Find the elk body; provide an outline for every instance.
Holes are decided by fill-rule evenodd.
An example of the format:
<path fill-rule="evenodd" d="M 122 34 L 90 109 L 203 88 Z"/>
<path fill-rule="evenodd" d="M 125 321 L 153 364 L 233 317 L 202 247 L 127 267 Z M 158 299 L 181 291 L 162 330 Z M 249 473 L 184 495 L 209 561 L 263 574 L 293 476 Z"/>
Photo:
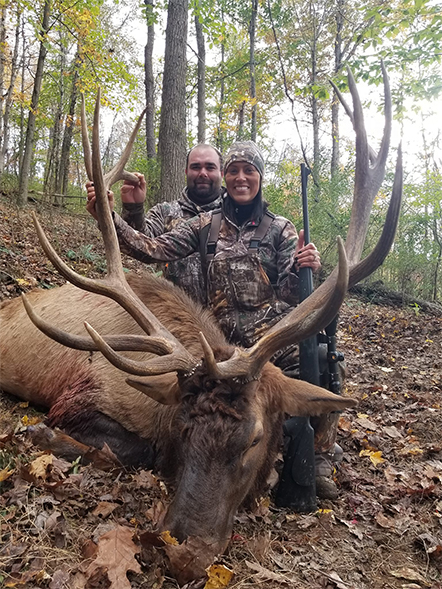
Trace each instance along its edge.
<path fill-rule="evenodd" d="M 371 206 L 384 176 L 391 122 L 391 104 L 386 77 L 386 129 L 378 156 L 368 146 L 359 98 L 350 75 L 354 112 L 345 105 L 353 121 L 357 138 L 355 201 L 345 250 L 341 243 L 339 268 L 307 299 L 270 330 L 249 350 L 229 346 L 209 312 L 194 304 L 181 290 L 151 275 L 125 277 L 107 200 L 98 147 L 98 99 L 95 117 L 91 173 L 96 188 L 98 216 L 106 248 L 108 275 L 104 281 L 89 280 L 76 274 L 57 257 L 37 223 L 38 235 L 48 257 L 71 284 L 52 291 L 30 293 L 26 306 L 34 324 L 61 344 L 50 340 L 31 324 L 19 300 L 6 303 L 0 311 L 2 329 L 0 385 L 7 391 L 49 408 L 48 424 L 60 427 L 84 443 L 100 447 L 105 441 L 124 463 L 140 463 L 155 468 L 172 480 L 175 492 L 162 525 L 180 540 L 197 535 L 211 544 L 215 555 L 228 544 L 235 512 L 242 503 L 261 494 L 278 446 L 284 415 L 317 415 L 354 406 L 354 400 L 339 397 L 308 383 L 287 378 L 268 359 L 281 347 L 304 340 L 322 329 L 336 316 L 349 284 L 354 284 L 378 268 L 392 245 L 401 201 L 401 167 L 400 160 L 385 228 L 374 251 L 360 262 Z M 83 320 L 91 337 L 84 336 Z M 122 371 L 134 375 L 128 380 Z M 98 327 L 100 336 L 89 324 Z"/>
<path fill-rule="evenodd" d="M 84 444 L 101 448 L 106 442 L 123 464 L 140 464 L 160 471 L 177 488 L 164 525 L 181 540 L 190 535 L 199 535 L 216 545 L 217 551 L 224 547 L 230 535 L 234 514 L 244 499 L 251 500 L 265 490 L 266 479 L 273 464 L 282 430 L 283 413 L 313 415 L 351 406 L 355 402 L 288 378 L 270 363 L 265 364 L 260 379 L 245 384 L 210 379 L 203 363 L 192 374 L 179 377 L 180 401 L 169 406 L 156 401 L 126 383 L 126 375 L 108 362 L 101 353 L 74 350 L 51 340 L 30 322 L 20 299 L 4 303 L 0 311 L 2 330 L 0 353 L 2 360 L 0 382 L 4 390 L 32 403 L 49 408 L 47 425 L 60 428 Z M 234 349 L 228 344 L 210 313 L 191 301 L 179 288 L 151 274 L 129 276 L 129 284 L 166 328 L 179 340 L 194 357 L 203 358 L 204 354 L 199 333 L 203 333 L 218 360 L 230 359 Z M 127 333 L 142 335 L 142 329 L 118 304 L 102 296 L 86 292 L 68 284 L 57 289 L 33 292 L 26 296 L 36 312 L 74 334 L 84 334 L 83 320 L 99 327 L 103 335 Z M 149 378 L 154 391 L 164 391 L 164 396 L 177 384 L 175 376 L 164 375 Z M 152 355 L 137 353 L 137 360 L 144 360 Z"/>

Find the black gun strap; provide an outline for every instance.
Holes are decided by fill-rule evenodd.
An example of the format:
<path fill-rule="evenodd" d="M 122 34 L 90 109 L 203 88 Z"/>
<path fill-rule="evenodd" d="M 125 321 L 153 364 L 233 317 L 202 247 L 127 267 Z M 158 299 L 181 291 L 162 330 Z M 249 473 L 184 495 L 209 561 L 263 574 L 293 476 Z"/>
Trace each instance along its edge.
<path fill-rule="evenodd" d="M 259 225 L 257 226 L 254 234 L 250 241 L 248 249 L 249 252 L 253 251 L 257 251 L 263 238 L 266 234 L 271 224 L 275 217 L 275 215 L 267 210 Z"/>
<path fill-rule="evenodd" d="M 218 240 L 222 217 L 222 212 L 219 208 L 213 212 L 208 237 L 205 246 L 205 255 L 204 255 L 206 270 L 208 268 L 215 254 L 216 249 L 216 245 Z"/>

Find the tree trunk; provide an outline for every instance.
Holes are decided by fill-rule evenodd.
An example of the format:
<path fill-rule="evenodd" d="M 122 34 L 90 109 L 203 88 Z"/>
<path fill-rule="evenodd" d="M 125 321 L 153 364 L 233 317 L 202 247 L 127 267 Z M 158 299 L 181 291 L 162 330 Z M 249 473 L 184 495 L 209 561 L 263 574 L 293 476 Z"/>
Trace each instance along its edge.
<path fill-rule="evenodd" d="M 224 135 L 222 126 L 223 124 L 223 111 L 225 92 L 224 70 L 225 58 L 225 47 L 223 42 L 221 48 L 221 63 L 220 70 L 221 74 L 220 93 L 219 105 L 218 116 L 218 121 L 216 141 L 216 145 L 222 154 L 224 147 Z"/>
<path fill-rule="evenodd" d="M 183 187 L 186 152 L 186 70 L 187 62 L 186 58 L 188 11 L 188 0 L 169 0 L 166 34 L 162 100 L 158 150 L 161 167 L 161 194 L 162 200 L 172 201 L 177 198 Z"/>
<path fill-rule="evenodd" d="M 77 51 L 73 66 L 71 92 L 69 104 L 69 111 L 65 123 L 60 159 L 60 169 L 58 181 L 55 192 L 65 195 L 67 194 L 69 176 L 69 168 L 70 152 L 75 120 L 75 111 L 78 94 L 78 89 L 77 85 L 78 79 L 78 65 L 79 55 Z"/>
<path fill-rule="evenodd" d="M 239 141 L 243 140 L 244 136 L 244 114 L 246 101 L 243 101 L 240 106 L 238 120 L 239 118 L 237 137 L 237 141 Z"/>
<path fill-rule="evenodd" d="M 252 0 L 252 13 L 249 28 L 250 50 L 250 94 L 252 102 L 251 129 L 251 140 L 256 142 L 257 130 L 257 114 L 256 91 L 255 66 L 255 46 L 256 24 L 258 5 L 258 0 Z"/>
<path fill-rule="evenodd" d="M 336 172 L 338 170 L 340 158 L 339 145 L 340 138 L 339 129 L 339 110 L 340 103 L 335 91 L 333 91 L 332 100 L 331 120 L 332 132 L 332 147 L 331 170 L 332 177 Z M 344 21 L 343 8 L 343 0 L 338 0 L 337 2 L 335 15 L 336 29 L 334 48 L 335 61 L 334 64 L 334 74 L 336 74 L 342 69 L 342 33 Z"/>
<path fill-rule="evenodd" d="M 24 152 L 25 134 L 24 130 L 25 126 L 25 113 L 23 104 L 21 101 L 20 106 L 20 117 L 19 134 L 20 132 L 18 160 L 19 163 L 18 170 L 22 170 L 23 156 Z M 24 97 L 25 91 L 25 84 L 26 62 L 26 47 L 24 25 L 24 18 L 21 24 L 22 49 L 21 62 L 21 92 Z"/>
<path fill-rule="evenodd" d="M 4 102 L 4 108 L 2 124 L 0 126 L 0 174 L 4 172 L 6 156 L 9 145 L 9 135 L 10 131 L 9 124 L 10 112 L 13 102 L 13 93 L 18 72 L 18 58 L 20 35 L 21 14 L 18 8 L 17 11 L 17 21 L 15 35 L 14 49 L 10 66 L 11 74 L 9 86 L 7 90 Z"/>
<path fill-rule="evenodd" d="M 152 159 L 156 158 L 155 125 L 154 78 L 153 69 L 154 28 L 153 19 L 153 0 L 145 0 L 147 23 L 147 42 L 145 48 L 145 57 L 144 61 L 145 81 L 146 117 L 146 150 L 148 159 Z"/>
<path fill-rule="evenodd" d="M 195 24 L 197 44 L 198 61 L 197 70 L 198 79 L 197 94 L 198 131 L 198 143 L 205 143 L 206 139 L 206 119 L 205 96 L 205 72 L 206 66 L 205 43 L 204 36 L 199 14 L 198 11 L 195 15 Z"/>
<path fill-rule="evenodd" d="M 48 163 L 48 170 L 45 176 L 45 182 L 43 190 L 49 194 L 58 193 L 56 188 L 59 184 L 60 168 L 60 156 L 63 110 L 65 87 L 66 50 L 64 47 L 60 32 L 59 44 L 60 50 L 59 60 L 60 75 L 58 87 L 59 91 L 58 102 L 55 109 L 54 117 L 54 121 L 52 133 L 51 158 Z"/>
<path fill-rule="evenodd" d="M 4 109 L 3 102 L 4 104 L 4 77 L 6 57 L 5 55 L 6 47 L 6 28 L 5 24 L 6 18 L 6 5 L 2 5 L 0 12 L 0 150 L 2 145 L 4 126 L 4 119 L 3 115 Z"/>
<path fill-rule="evenodd" d="M 41 38 L 39 54 L 36 71 L 27 128 L 24 152 L 22 164 L 20 172 L 20 179 L 18 199 L 17 204 L 23 207 L 27 202 L 27 195 L 29 180 L 36 122 L 36 111 L 38 104 L 43 75 L 43 69 L 47 51 L 45 43 L 48 30 L 50 11 L 50 0 L 45 0 L 41 29 Z"/>

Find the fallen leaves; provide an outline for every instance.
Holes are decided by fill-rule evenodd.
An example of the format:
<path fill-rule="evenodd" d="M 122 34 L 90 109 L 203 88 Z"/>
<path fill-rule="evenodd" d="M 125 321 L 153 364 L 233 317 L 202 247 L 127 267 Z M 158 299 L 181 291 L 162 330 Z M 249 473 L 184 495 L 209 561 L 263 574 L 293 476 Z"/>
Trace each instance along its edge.
<path fill-rule="evenodd" d="M 118 526 L 113 530 L 101 536 L 98 541 L 98 548 L 96 557 L 92 562 L 86 571 L 85 575 L 89 583 L 103 583 L 106 579 L 110 584 L 108 589 L 131 589 L 131 584 L 127 577 L 127 572 L 131 571 L 137 573 L 141 572 L 140 564 L 134 557 L 140 553 L 140 546 L 135 544 L 133 540 L 134 530 L 124 526 Z"/>
<path fill-rule="evenodd" d="M 359 456 L 364 457 L 369 457 L 373 465 L 376 466 L 386 461 L 383 457 L 382 459 L 382 453 L 381 451 L 377 451 L 366 449 L 360 451 Z"/>

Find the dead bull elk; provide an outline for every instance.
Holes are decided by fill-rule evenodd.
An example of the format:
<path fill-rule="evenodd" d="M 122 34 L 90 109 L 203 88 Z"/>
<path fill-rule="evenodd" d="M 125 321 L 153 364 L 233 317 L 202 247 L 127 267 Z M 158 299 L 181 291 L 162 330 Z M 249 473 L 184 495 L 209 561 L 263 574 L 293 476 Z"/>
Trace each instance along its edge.
<path fill-rule="evenodd" d="M 368 146 L 360 100 L 351 73 L 349 78 L 354 110 L 345 105 L 356 131 L 356 173 L 353 210 L 345 249 L 339 241 L 339 266 L 313 294 L 276 325 L 252 348 L 245 350 L 229 346 L 210 313 L 192 302 L 180 289 L 154 276 L 124 275 L 116 236 L 106 198 L 107 185 L 102 173 L 98 145 L 99 99 L 95 111 L 92 148 L 92 174 L 96 188 L 98 213 L 106 250 L 108 274 L 101 282 L 76 275 L 57 255 L 36 222 L 39 238 L 49 259 L 71 284 L 48 292 L 33 291 L 24 302 L 33 322 L 59 344 L 51 340 L 31 324 L 19 300 L 9 302 L 0 310 L 3 329 L 1 383 L 4 390 L 30 401 L 50 408 L 47 425 L 57 426 L 84 444 L 100 447 L 106 442 L 124 464 L 142 463 L 147 468 L 154 467 L 172 481 L 175 491 L 162 525 L 180 540 L 196 535 L 212 545 L 214 555 L 224 549 L 230 539 L 234 515 L 240 505 L 261 493 L 276 453 L 284 414 L 316 415 L 353 406 L 354 400 L 337 396 L 313 385 L 287 378 L 268 361 L 277 350 L 315 334 L 336 316 L 349 286 L 369 275 L 382 263 L 393 242 L 401 200 L 402 167 L 399 153 L 394 186 L 387 221 L 376 248 L 361 262 L 360 259 L 373 201 L 383 180 L 391 130 L 391 103 L 387 77 L 384 71 L 386 125 L 378 155 Z M 91 337 L 83 336 L 83 320 Z M 90 327 L 89 323 L 98 327 L 103 338 Z M 51 325 L 63 324 L 64 332 Z M 126 379 L 124 372 L 135 375 Z"/>

